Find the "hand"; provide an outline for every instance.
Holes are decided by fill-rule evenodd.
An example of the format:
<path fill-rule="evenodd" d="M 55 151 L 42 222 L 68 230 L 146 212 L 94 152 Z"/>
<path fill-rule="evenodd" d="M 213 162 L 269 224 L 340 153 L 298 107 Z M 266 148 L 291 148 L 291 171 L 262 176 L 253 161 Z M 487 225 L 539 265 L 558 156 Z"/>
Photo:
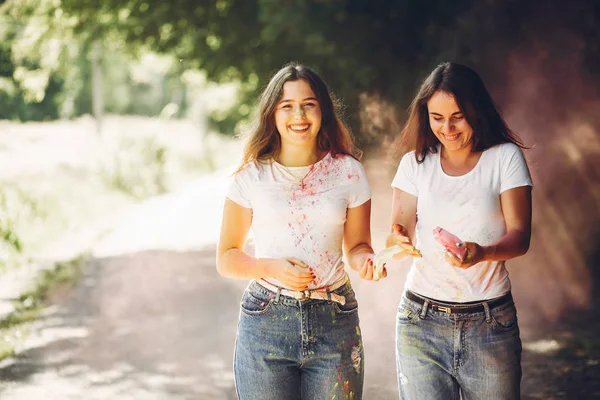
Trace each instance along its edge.
<path fill-rule="evenodd" d="M 483 247 L 476 243 L 472 242 L 461 242 L 457 243 L 457 247 L 462 248 L 466 248 L 467 250 L 464 260 L 461 260 L 448 251 L 447 250 L 445 255 L 447 260 L 450 264 L 454 266 L 462 269 L 466 269 L 484 260 L 484 251 Z"/>
<path fill-rule="evenodd" d="M 399 224 L 393 224 L 392 229 L 392 233 L 389 234 L 386 240 L 386 247 L 391 247 L 397 245 L 403 248 L 403 251 L 399 252 L 394 255 L 393 259 L 397 260 L 401 260 L 407 256 L 422 257 L 420 251 L 414 247 L 408 235 L 408 232 L 405 227 Z"/>
<path fill-rule="evenodd" d="M 310 267 L 300 260 L 295 258 L 287 258 L 273 259 L 270 266 L 271 271 L 270 276 L 276 279 L 289 289 L 299 291 L 305 290 L 308 286 L 316 277 L 314 273 Z"/>
<path fill-rule="evenodd" d="M 374 254 L 369 254 L 365 260 L 362 266 L 359 270 L 359 275 L 362 279 L 369 280 L 373 280 L 377 281 L 381 278 L 387 277 L 387 271 L 384 265 L 380 277 L 375 272 L 375 266 L 373 260 Z"/>

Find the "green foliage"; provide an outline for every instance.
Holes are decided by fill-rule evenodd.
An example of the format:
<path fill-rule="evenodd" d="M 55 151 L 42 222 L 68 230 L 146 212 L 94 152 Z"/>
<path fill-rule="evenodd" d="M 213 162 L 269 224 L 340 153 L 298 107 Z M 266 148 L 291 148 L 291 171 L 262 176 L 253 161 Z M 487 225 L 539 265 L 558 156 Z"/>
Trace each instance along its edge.
<path fill-rule="evenodd" d="M 0 267 L 4 267 L 7 263 L 24 250 L 24 244 L 20 233 L 20 229 L 24 221 L 34 219 L 44 215 L 37 202 L 30 197 L 16 186 L 4 184 L 1 192 L 0 190 L 0 255 Z"/>
<path fill-rule="evenodd" d="M 258 82 L 242 101 L 253 98 L 276 69 L 291 61 L 298 61 L 316 68 L 347 106 L 345 115 L 357 126 L 360 96 L 365 94 L 405 107 L 425 74 L 441 61 L 452 60 L 466 63 L 475 67 L 491 87 L 502 85 L 507 77 L 506 66 L 515 49 L 524 43 L 543 52 L 552 52 L 556 39 L 564 40 L 566 31 L 572 43 L 580 43 L 582 60 L 591 72 L 597 71 L 600 60 L 600 47 L 594 45 L 600 38 L 597 22 L 600 4 L 592 0 L 584 0 L 568 5 L 553 1 L 456 0 L 452 2 L 393 0 L 179 0 L 172 2 L 153 0 L 11 0 L 4 9 L 16 22 L 28 21 L 26 28 L 37 34 L 36 45 L 28 47 L 27 56 L 40 65 L 43 71 L 59 71 L 66 89 L 72 82 L 67 69 L 55 65 L 73 66 L 73 51 L 41 51 L 49 48 L 50 38 L 61 41 L 63 50 L 70 47 L 66 43 L 78 42 L 84 55 L 92 42 L 101 43 L 107 55 L 105 67 L 114 66 L 119 57 L 138 57 L 150 50 L 170 55 L 178 61 L 177 68 L 167 71 L 163 82 L 132 82 L 105 104 L 111 112 L 153 113 L 172 100 L 165 97 L 181 97 L 178 76 L 186 70 L 199 69 L 213 82 L 249 81 L 255 77 Z M 211 120 L 221 131 L 232 132 L 232 123 L 245 116 L 237 104 L 228 115 L 216 113 Z M 81 97 L 69 95 L 77 101 L 76 114 L 90 111 L 88 87 L 80 89 Z M 106 74 L 117 87 L 129 75 L 110 69 Z M 81 79 L 89 86 L 89 69 L 79 66 Z M 163 105 L 148 104 L 151 98 L 161 99 Z M 557 33 L 554 37 L 548 33 L 549 23 Z M 13 58 L 22 60 L 21 54 L 14 53 Z M 162 85 L 163 92 L 154 90 Z M 12 46 L 20 50 L 26 46 Z M 185 103 L 184 95 L 179 106 Z"/>
<path fill-rule="evenodd" d="M 100 44 L 102 54 L 103 94 L 106 112 L 120 114 L 157 115 L 169 102 L 178 101 L 180 111 L 185 112 L 185 87 L 179 78 L 182 72 L 181 65 L 172 57 L 151 55 L 146 51 L 129 51 L 130 47 L 118 37 L 106 32 L 101 38 L 92 31 L 74 31 L 74 25 L 77 19 L 67 15 L 59 2 L 52 0 L 12 0 L 0 6 L 0 100 L 3 106 L 0 110 L 0 118 L 26 120 L 45 120 L 74 117 L 92 113 L 92 91 L 91 50 L 94 44 Z"/>

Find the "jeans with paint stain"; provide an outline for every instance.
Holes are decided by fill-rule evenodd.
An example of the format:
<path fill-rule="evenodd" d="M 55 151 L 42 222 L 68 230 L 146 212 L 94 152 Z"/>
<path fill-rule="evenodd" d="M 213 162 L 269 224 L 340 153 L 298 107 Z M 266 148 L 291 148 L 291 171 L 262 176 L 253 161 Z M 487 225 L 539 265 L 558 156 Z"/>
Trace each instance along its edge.
<path fill-rule="evenodd" d="M 520 338 L 515 305 L 511 302 L 493 308 L 483 307 L 481 312 L 453 314 L 433 310 L 402 296 L 397 315 L 396 328 L 396 355 L 400 400 L 515 400 L 520 398 L 521 362 L 522 347 Z"/>
<path fill-rule="evenodd" d="M 234 357 L 234 371 L 237 394 L 240 400 L 279 400 L 362 399 L 364 355 L 358 315 L 358 306 L 354 292 L 349 282 L 332 292 L 346 297 L 345 305 L 324 300 L 307 300 L 301 301 L 282 295 L 277 299 L 277 294 L 252 281 L 243 294 Z"/>

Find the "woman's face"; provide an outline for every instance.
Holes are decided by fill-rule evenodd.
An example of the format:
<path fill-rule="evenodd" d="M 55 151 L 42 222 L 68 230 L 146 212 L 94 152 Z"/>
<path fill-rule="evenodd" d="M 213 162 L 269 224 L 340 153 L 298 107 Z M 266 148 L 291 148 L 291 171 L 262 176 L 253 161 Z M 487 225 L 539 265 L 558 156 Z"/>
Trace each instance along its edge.
<path fill-rule="evenodd" d="M 287 81 L 283 86 L 283 94 L 276 107 L 275 114 L 275 122 L 277 129 L 281 136 L 282 145 L 289 144 L 297 146 L 310 147 L 316 146 L 317 136 L 321 127 L 322 112 L 316 96 L 307 81 L 303 80 Z"/>
<path fill-rule="evenodd" d="M 434 134 L 446 149 L 452 151 L 472 147 L 472 142 L 473 130 L 466 119 L 455 100 L 454 96 L 450 93 L 442 91 L 437 91 L 432 96 L 427 103 L 430 127 Z"/>

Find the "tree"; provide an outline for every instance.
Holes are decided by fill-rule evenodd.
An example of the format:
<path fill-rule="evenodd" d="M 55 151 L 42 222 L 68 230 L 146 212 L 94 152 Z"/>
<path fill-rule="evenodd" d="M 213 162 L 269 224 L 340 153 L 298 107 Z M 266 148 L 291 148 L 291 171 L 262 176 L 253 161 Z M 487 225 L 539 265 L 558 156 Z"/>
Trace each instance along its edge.
<path fill-rule="evenodd" d="M 413 1 L 403 0 L 176 0 L 169 2 L 154 0 L 58 0 L 50 2 L 65 15 L 76 37 L 85 41 L 97 39 L 119 44 L 133 54 L 149 49 L 173 55 L 180 60 L 182 69 L 197 68 L 206 72 L 208 79 L 219 82 L 238 80 L 246 83 L 250 95 L 254 96 L 273 72 L 287 62 L 297 61 L 310 65 L 322 74 L 331 87 L 348 105 L 347 114 L 356 121 L 360 95 L 371 94 L 396 104 L 403 110 L 423 76 L 439 62 L 450 59 L 471 65 L 481 72 L 488 85 L 501 87 L 506 75 L 505 70 L 511 51 L 525 43 L 540 45 L 550 52 L 554 43 L 547 39 L 549 20 L 555 31 L 561 28 L 582 39 L 600 39 L 596 26 L 600 9 L 598 2 L 586 0 L 570 3 L 554 1 L 457 0 L 452 2 L 429 0 Z M 600 49 L 596 46 L 586 46 L 584 56 L 588 70 L 593 71 L 600 60 Z"/>

